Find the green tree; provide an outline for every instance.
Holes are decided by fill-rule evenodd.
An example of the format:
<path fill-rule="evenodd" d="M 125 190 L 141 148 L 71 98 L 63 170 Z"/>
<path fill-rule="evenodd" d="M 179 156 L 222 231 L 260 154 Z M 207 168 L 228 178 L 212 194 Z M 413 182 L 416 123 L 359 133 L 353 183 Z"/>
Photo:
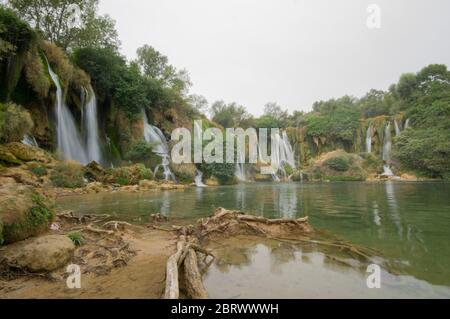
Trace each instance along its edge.
<path fill-rule="evenodd" d="M 41 32 L 45 39 L 55 43 L 59 46 L 66 50 L 81 46 L 88 45 L 96 47 L 112 47 L 117 49 L 120 44 L 115 27 L 115 22 L 108 16 L 97 16 L 99 0 L 10 0 L 9 5 L 17 14 Z"/>
<path fill-rule="evenodd" d="M 243 106 L 238 105 L 235 103 L 226 104 L 224 101 L 216 101 L 211 107 L 210 112 L 212 116 L 212 120 L 225 128 L 241 127 L 245 128 L 250 126 L 251 115 L 247 111 Z"/>

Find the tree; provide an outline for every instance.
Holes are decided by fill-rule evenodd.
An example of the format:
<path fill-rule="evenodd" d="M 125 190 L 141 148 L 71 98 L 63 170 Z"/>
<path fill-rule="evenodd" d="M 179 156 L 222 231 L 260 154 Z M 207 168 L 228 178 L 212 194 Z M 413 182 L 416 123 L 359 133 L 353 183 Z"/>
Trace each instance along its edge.
<path fill-rule="evenodd" d="M 99 0 L 10 0 L 9 4 L 16 13 L 35 28 L 40 31 L 45 39 L 55 43 L 59 46 L 66 50 L 85 45 L 89 45 L 95 47 L 112 47 L 117 49 L 120 43 L 117 37 L 117 33 L 115 29 L 114 22 L 109 16 L 97 16 Z"/>
<path fill-rule="evenodd" d="M 143 75 L 149 79 L 153 79 L 159 81 L 164 87 L 171 88 L 184 95 L 192 84 L 188 73 L 185 69 L 178 70 L 168 63 L 168 58 L 149 45 L 145 45 L 137 49 L 137 58 L 136 62 L 139 66 Z"/>
<path fill-rule="evenodd" d="M 209 105 L 208 101 L 207 100 L 204 96 L 195 94 L 193 94 L 188 97 L 189 104 L 190 103 L 194 109 L 201 113 L 205 113 L 208 111 Z"/>
<path fill-rule="evenodd" d="M 245 128 L 249 126 L 250 115 L 243 106 L 238 105 L 235 103 L 226 104 L 224 101 L 216 101 L 211 107 L 210 111 L 212 116 L 212 120 L 217 123 L 221 125 L 225 128 L 241 127 Z"/>

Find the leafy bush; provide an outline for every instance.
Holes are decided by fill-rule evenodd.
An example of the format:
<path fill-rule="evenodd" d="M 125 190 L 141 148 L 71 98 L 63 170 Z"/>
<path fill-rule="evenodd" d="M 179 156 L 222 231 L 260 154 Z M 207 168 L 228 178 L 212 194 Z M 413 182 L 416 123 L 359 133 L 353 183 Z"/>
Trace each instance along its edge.
<path fill-rule="evenodd" d="M 151 169 L 147 168 L 142 164 L 137 164 L 132 166 L 126 167 L 121 167 L 112 169 L 111 173 L 113 177 L 113 182 L 122 185 L 135 185 L 139 183 L 139 181 L 144 180 L 144 179 L 149 180 L 153 179 L 153 173 Z"/>
<path fill-rule="evenodd" d="M 336 171 L 343 172 L 348 171 L 350 168 L 350 160 L 348 156 L 342 155 L 344 156 L 340 156 L 331 158 L 326 161 L 326 165 L 330 168 Z"/>
<path fill-rule="evenodd" d="M 41 177 L 47 175 L 47 169 L 45 167 L 41 166 L 36 166 L 38 167 L 35 167 L 31 169 L 32 173 L 39 177 Z"/>
<path fill-rule="evenodd" d="M 221 185 L 233 184 L 235 181 L 235 164 L 221 163 L 212 163 L 208 164 L 204 163 L 200 166 L 206 178 L 212 177 L 210 176 L 216 177 Z"/>
<path fill-rule="evenodd" d="M 18 142 L 22 140 L 25 134 L 29 134 L 33 127 L 33 122 L 30 115 L 28 111 L 24 110 L 22 107 L 15 104 L 10 103 L 8 104 L 0 104 L 0 143 Z"/>
<path fill-rule="evenodd" d="M 42 98 L 47 97 L 51 84 L 50 80 L 48 76 L 41 58 L 37 50 L 27 52 L 25 61 L 25 74 L 27 81 L 36 93 Z"/>
<path fill-rule="evenodd" d="M 73 232 L 68 234 L 69 239 L 71 240 L 76 247 L 80 247 L 80 246 L 84 245 L 84 238 L 80 233 L 76 232 Z"/>
<path fill-rule="evenodd" d="M 50 178 L 54 186 L 59 187 L 72 188 L 76 188 L 83 187 L 85 184 L 84 177 L 84 173 L 83 166 L 77 162 L 68 161 L 66 162 L 62 162 L 58 163 L 52 172 Z"/>
<path fill-rule="evenodd" d="M 125 158 L 126 160 L 137 161 L 145 161 L 150 159 L 152 155 L 152 150 L 153 144 L 145 141 L 146 140 L 140 139 L 142 140 L 136 140 L 131 143 L 130 150 L 126 153 Z"/>

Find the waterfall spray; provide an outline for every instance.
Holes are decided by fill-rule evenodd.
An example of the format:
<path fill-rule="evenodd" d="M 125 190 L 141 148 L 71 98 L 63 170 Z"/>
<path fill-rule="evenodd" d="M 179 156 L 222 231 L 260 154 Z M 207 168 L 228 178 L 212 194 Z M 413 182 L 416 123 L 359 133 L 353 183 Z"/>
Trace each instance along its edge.
<path fill-rule="evenodd" d="M 395 128 L 396 136 L 399 136 L 401 132 L 400 128 L 397 121 L 395 120 L 394 119 Z"/>
<path fill-rule="evenodd" d="M 371 153 L 372 151 L 372 128 L 370 125 L 367 130 L 366 137 L 366 149 L 367 153 Z"/>
<path fill-rule="evenodd" d="M 82 145 L 79 133 L 76 128 L 74 119 L 64 100 L 64 96 L 58 76 L 52 69 L 47 60 L 48 70 L 51 78 L 57 88 L 55 108 L 56 114 L 57 138 L 57 144 L 60 155 L 64 160 L 75 160 L 87 165 L 88 161 L 87 155 Z"/>
<path fill-rule="evenodd" d="M 391 122 L 386 125 L 384 136 L 383 157 L 384 162 L 385 162 L 383 175 L 388 176 L 394 176 L 394 175 L 390 167 L 391 158 L 390 157 L 392 145 L 391 126 Z"/>
<path fill-rule="evenodd" d="M 144 138 L 147 142 L 156 144 L 152 149 L 153 153 L 161 157 L 163 162 L 155 167 L 154 174 L 155 177 L 160 168 L 164 169 L 163 170 L 164 179 L 167 181 L 171 180 L 176 180 L 175 176 L 174 176 L 169 167 L 170 163 L 169 147 L 168 146 L 167 141 L 164 135 L 158 127 L 149 124 L 147 116 L 144 110 L 143 112 L 144 128 Z"/>
<path fill-rule="evenodd" d="M 96 98 L 95 93 L 91 87 L 89 91 L 86 95 L 88 102 L 84 105 L 83 120 L 83 124 L 85 132 L 86 138 L 86 144 L 87 156 L 89 161 L 95 161 L 98 163 L 102 163 L 102 156 L 100 147 L 99 134 L 98 122 L 97 111 L 97 102 Z"/>

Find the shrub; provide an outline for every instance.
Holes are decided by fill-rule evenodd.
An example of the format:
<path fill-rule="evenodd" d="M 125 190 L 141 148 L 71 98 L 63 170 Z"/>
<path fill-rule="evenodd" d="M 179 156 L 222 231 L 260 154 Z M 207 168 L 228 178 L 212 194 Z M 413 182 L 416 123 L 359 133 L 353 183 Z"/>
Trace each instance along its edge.
<path fill-rule="evenodd" d="M 51 84 L 50 80 L 48 76 L 41 58 L 37 51 L 31 51 L 27 52 L 25 60 L 25 66 L 24 68 L 27 81 L 33 89 L 39 96 L 43 98 L 47 97 Z"/>
<path fill-rule="evenodd" d="M 31 169 L 32 173 L 39 177 L 41 177 L 47 175 L 47 169 L 45 167 L 41 166 L 36 166 L 38 167 L 35 167 Z"/>
<path fill-rule="evenodd" d="M 22 140 L 25 134 L 29 134 L 33 127 L 33 122 L 30 115 L 28 111 L 24 110 L 22 107 L 12 103 L 6 104 L 0 104 L 0 143 L 18 142 Z"/>
<path fill-rule="evenodd" d="M 147 168 L 142 164 L 135 164 L 137 165 L 126 167 L 121 167 L 112 169 L 111 173 L 113 177 L 113 182 L 122 185 L 135 185 L 139 183 L 139 181 L 146 179 L 149 180 L 153 178 L 153 173 L 151 169 Z"/>
<path fill-rule="evenodd" d="M 53 68 L 55 72 L 63 82 L 66 86 L 70 82 L 73 76 L 74 72 L 74 68 L 64 51 L 55 44 L 51 42 L 47 41 L 43 41 L 41 45 L 44 52 L 49 62 Z"/>
<path fill-rule="evenodd" d="M 327 160 L 325 164 L 330 168 L 336 171 L 343 172 L 348 171 L 350 168 L 350 160 L 348 156 L 342 155 L 343 156 L 334 157 Z"/>
<path fill-rule="evenodd" d="M 82 165 L 77 162 L 68 161 L 66 162 L 62 162 L 58 163 L 52 172 L 50 178 L 54 186 L 58 187 L 73 188 L 83 187 L 85 185 L 84 178 L 84 173 Z"/>
<path fill-rule="evenodd" d="M 137 161 L 145 161 L 150 159 L 152 155 L 152 147 L 155 146 L 151 143 L 145 142 L 147 141 L 140 139 L 142 140 L 136 140 L 131 143 L 130 150 L 125 154 L 125 158 L 126 160 Z"/>
<path fill-rule="evenodd" d="M 204 162 L 201 166 L 201 169 L 205 175 L 206 179 L 212 176 L 216 177 L 221 185 L 233 184 L 235 181 L 235 164 L 221 163 L 212 163 L 208 164 Z"/>
<path fill-rule="evenodd" d="M 69 239 L 71 240 L 76 247 L 80 247 L 80 246 L 84 245 L 84 238 L 80 233 L 76 232 L 73 232 L 68 234 Z"/>

